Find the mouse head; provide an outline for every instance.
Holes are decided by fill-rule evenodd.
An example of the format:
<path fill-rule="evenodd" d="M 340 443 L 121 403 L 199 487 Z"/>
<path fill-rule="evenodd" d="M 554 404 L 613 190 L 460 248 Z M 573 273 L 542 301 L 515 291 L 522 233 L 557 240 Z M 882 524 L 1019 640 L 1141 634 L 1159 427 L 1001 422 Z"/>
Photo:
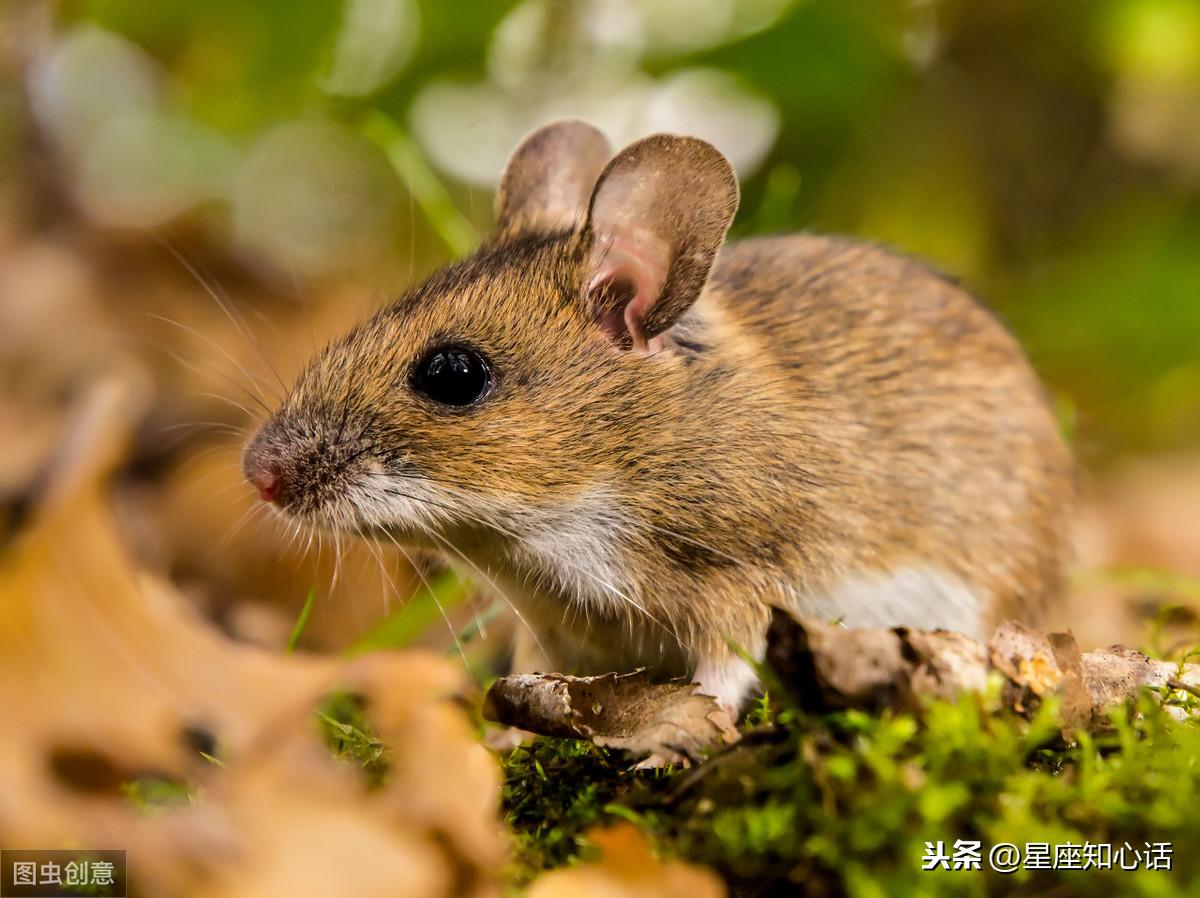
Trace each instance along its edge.
<path fill-rule="evenodd" d="M 418 538 L 430 533 L 471 530 L 519 537 L 531 527 L 554 527 L 554 515 L 580 502 L 618 501 L 662 463 L 655 446 L 673 427 L 667 419 L 689 405 L 685 351 L 672 339 L 706 281 L 737 205 L 738 188 L 730 165 L 716 149 L 697 139 L 657 134 L 633 144 L 611 159 L 607 142 L 597 130 L 579 121 L 562 121 L 533 132 L 516 150 L 500 182 L 496 231 L 476 255 L 444 269 L 331 345 L 309 364 L 278 411 L 262 427 L 244 452 L 245 474 L 265 500 L 312 522 L 360 531 L 378 529 Z"/>

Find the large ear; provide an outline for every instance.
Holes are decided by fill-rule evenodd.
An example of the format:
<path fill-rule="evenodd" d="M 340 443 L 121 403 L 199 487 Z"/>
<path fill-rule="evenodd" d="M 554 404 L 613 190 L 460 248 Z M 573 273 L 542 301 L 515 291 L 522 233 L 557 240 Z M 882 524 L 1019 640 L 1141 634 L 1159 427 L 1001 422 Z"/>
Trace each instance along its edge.
<path fill-rule="evenodd" d="M 587 225 L 592 241 L 588 297 L 594 314 L 615 340 L 643 352 L 656 350 L 664 341 L 653 339 L 672 326 L 699 296 L 737 208 L 739 195 L 736 177 L 727 159 L 711 145 L 696 138 L 655 134 L 631 145 L 611 160 L 600 176 L 590 202 Z"/>
<path fill-rule="evenodd" d="M 497 200 L 496 225 L 494 239 L 500 241 L 532 232 L 545 234 L 578 228 L 584 221 L 589 197 L 604 166 L 611 154 L 609 143 L 599 130 L 584 121 L 569 119 L 550 123 L 532 132 L 518 146 L 507 165 L 501 180 Z"/>

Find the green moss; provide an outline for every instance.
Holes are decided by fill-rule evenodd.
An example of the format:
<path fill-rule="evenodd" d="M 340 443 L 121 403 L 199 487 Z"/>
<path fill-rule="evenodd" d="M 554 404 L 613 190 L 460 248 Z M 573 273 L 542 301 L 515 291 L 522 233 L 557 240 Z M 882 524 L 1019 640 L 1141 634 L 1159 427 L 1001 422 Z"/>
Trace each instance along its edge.
<path fill-rule="evenodd" d="M 582 741 L 539 738 L 510 752 L 503 760 L 505 779 L 503 798 L 506 819 L 515 835 L 517 845 L 514 878 L 521 883 L 539 871 L 571 863 L 586 847 L 582 833 L 607 816 L 606 807 L 617 802 L 633 786 L 652 775 L 626 773 L 627 766 L 618 755 Z"/>
<path fill-rule="evenodd" d="M 368 720 L 366 704 L 362 696 L 349 692 L 339 691 L 327 695 L 315 713 L 322 736 L 334 756 L 358 764 L 362 770 L 369 788 L 377 788 L 385 781 L 388 771 L 385 745 L 373 733 Z"/>
<path fill-rule="evenodd" d="M 859 895 L 984 895 L 1019 890 L 1035 894 L 1177 894 L 1185 888 L 1200 891 L 1200 855 L 1190 849 L 1200 838 L 1200 728 L 1193 720 L 1176 721 L 1149 697 L 1135 710 L 1113 713 L 1111 734 L 1062 745 L 1054 706 L 1046 705 L 1031 723 L 998 712 L 994 696 L 969 696 L 955 703 L 933 703 L 919 719 L 903 714 L 870 715 L 852 711 L 816 716 L 757 709 L 746 717 L 752 726 L 740 746 L 722 752 L 701 768 L 649 775 L 629 772 L 622 759 L 578 742 L 542 739 L 507 756 L 504 800 L 507 820 L 516 833 L 522 875 L 573 861 L 584 847 L 583 833 L 589 826 L 622 818 L 636 820 L 650 832 L 664 852 L 715 866 L 738 892 L 771 894 L 803 885 L 810 892 Z M 1106 843 L 1145 850 L 1145 843 L 1173 842 L 1173 871 L 1031 870 L 1005 875 L 987 871 L 987 848 L 997 843 Z M 982 841 L 985 871 L 921 870 L 926 842 L 943 842 L 950 853 L 956 839 Z"/>
<path fill-rule="evenodd" d="M 154 814 L 164 809 L 189 804 L 197 798 L 192 789 L 186 782 L 168 777 L 156 776 L 143 776 L 121 784 L 121 792 L 128 801 L 145 814 Z"/>

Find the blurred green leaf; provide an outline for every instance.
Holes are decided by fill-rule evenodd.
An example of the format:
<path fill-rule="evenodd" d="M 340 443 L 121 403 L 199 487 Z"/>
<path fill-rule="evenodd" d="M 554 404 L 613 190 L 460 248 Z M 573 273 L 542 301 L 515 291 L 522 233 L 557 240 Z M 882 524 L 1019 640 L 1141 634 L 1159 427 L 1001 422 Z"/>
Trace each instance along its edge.
<path fill-rule="evenodd" d="M 377 110 L 367 113 L 361 124 L 362 133 L 375 142 L 384 150 L 403 182 L 441 238 L 457 257 L 465 257 L 479 244 L 479 237 L 472 224 L 455 206 L 446 188 L 428 164 L 420 150 L 408 135 L 394 120 Z"/>
<path fill-rule="evenodd" d="M 347 655 L 354 656 L 377 650 L 402 648 L 412 645 L 432 626 L 443 619 L 446 612 L 466 600 L 472 589 L 470 581 L 448 569 L 433 577 L 429 583 L 403 602 L 399 608 L 374 627 L 347 650 Z"/>

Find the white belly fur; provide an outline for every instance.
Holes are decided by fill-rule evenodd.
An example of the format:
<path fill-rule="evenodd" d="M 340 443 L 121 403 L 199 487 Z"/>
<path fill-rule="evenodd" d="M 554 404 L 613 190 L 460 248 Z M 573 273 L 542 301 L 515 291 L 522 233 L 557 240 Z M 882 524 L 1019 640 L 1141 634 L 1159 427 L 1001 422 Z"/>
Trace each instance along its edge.
<path fill-rule="evenodd" d="M 957 631 L 977 639 L 985 638 L 984 601 L 963 582 L 952 574 L 932 568 L 906 567 L 887 573 L 849 578 L 823 593 L 797 597 L 796 609 L 799 613 L 827 620 L 839 620 L 849 627 L 882 627 L 907 626 L 928 629 L 940 628 Z"/>

